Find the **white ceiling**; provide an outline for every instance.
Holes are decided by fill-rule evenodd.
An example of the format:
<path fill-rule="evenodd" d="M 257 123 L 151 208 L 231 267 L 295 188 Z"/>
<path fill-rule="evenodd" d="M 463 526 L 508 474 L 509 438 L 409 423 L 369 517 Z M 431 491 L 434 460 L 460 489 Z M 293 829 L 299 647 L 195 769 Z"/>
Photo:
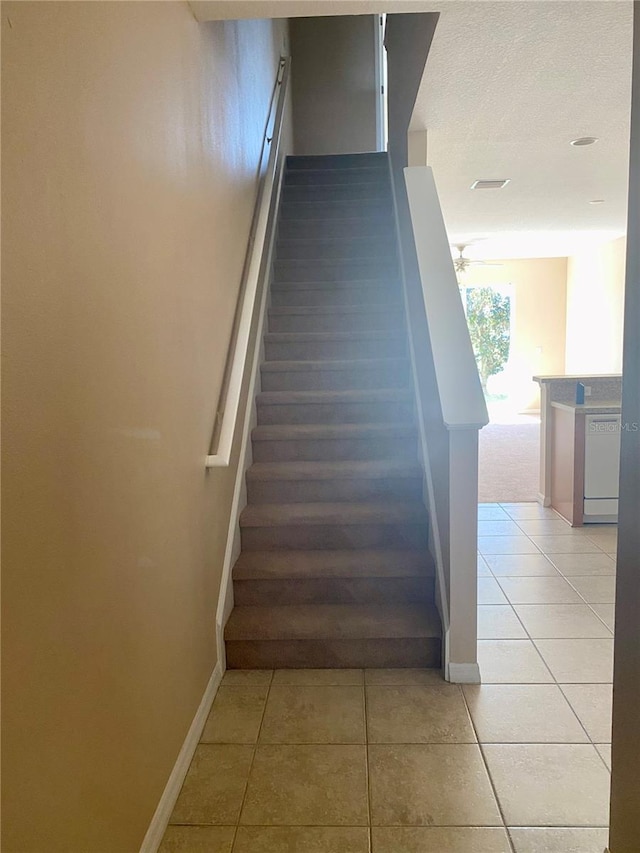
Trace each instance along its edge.
<path fill-rule="evenodd" d="M 465 254 L 482 259 L 573 255 L 585 246 L 617 237 L 625 233 L 632 46 L 632 0 L 361 0 L 190 0 L 197 19 L 350 14 L 401 11 L 438 11 L 440 16 L 410 128 L 428 131 L 428 163 L 433 167 L 451 243 L 473 242 Z M 507 188 L 496 191 L 470 191 L 473 180 L 509 177 Z M 598 136 L 596 145 L 580 148 L 569 146 L 570 140 L 582 136 Z M 604 199 L 604 205 L 588 205 L 591 199 Z"/>
<path fill-rule="evenodd" d="M 427 129 L 427 158 L 434 171 L 451 243 L 482 240 L 465 252 L 472 258 L 566 256 L 586 245 L 624 235 L 626 227 L 629 121 L 632 47 L 632 2 L 458 2 L 430 3 L 441 12 L 411 124 L 413 130 Z M 509 178 L 511 182 L 502 190 L 470 191 L 470 186 L 476 179 Z M 599 137 L 597 144 L 580 148 L 569 145 L 570 140 L 582 136 Z M 604 199 L 604 205 L 589 205 L 591 199 Z"/>

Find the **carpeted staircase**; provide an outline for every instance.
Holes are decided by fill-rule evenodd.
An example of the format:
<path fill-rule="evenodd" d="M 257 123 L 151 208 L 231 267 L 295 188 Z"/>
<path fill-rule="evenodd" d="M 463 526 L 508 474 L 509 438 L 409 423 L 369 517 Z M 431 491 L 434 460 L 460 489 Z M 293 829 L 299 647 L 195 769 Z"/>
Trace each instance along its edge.
<path fill-rule="evenodd" d="M 440 623 L 434 603 L 434 569 L 427 547 L 428 525 L 424 504 L 402 292 L 398 268 L 389 165 L 385 153 L 288 158 L 279 213 L 277 248 L 257 409 L 259 422 L 252 435 L 253 463 L 247 474 L 248 504 L 241 516 L 242 552 L 233 569 L 234 607 L 225 631 L 228 667 L 407 667 L 440 665 Z"/>

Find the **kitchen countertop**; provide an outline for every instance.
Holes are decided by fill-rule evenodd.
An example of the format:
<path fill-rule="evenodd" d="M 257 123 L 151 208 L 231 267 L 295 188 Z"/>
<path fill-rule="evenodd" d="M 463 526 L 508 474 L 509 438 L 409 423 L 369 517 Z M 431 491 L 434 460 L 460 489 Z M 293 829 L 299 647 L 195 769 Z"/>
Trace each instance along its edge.
<path fill-rule="evenodd" d="M 579 381 L 583 381 L 586 379 L 600 380 L 605 379 L 618 379 L 622 377 L 622 374 L 577 374 L 573 375 L 569 374 L 564 374 L 560 375 L 536 375 L 532 377 L 533 381 L 540 383 L 546 383 L 564 380 Z"/>
<path fill-rule="evenodd" d="M 582 404 L 552 401 L 550 406 L 585 415 L 593 414 L 597 415 L 608 414 L 621 414 L 621 401 L 598 401 Z"/>

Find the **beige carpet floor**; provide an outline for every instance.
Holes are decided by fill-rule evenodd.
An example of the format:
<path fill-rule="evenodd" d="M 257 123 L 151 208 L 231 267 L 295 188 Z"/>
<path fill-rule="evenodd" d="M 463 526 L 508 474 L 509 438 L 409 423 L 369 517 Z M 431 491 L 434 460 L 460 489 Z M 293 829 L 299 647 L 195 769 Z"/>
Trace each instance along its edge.
<path fill-rule="evenodd" d="M 539 481 L 540 423 L 532 418 L 531 422 L 513 424 L 491 423 L 479 432 L 479 502 L 510 502 L 533 501 L 537 499 Z"/>

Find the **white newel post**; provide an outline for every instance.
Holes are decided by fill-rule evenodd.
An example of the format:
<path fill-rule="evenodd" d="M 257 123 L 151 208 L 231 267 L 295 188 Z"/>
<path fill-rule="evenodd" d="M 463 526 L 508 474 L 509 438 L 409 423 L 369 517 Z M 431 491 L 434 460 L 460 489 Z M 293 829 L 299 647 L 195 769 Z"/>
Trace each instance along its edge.
<path fill-rule="evenodd" d="M 543 506 L 551 506 L 551 484 L 550 480 L 552 439 L 551 438 L 551 430 L 552 424 L 550 416 L 550 407 L 551 403 L 550 384 L 546 382 L 540 382 L 540 395 L 541 401 L 540 406 L 541 414 L 540 437 L 540 475 L 538 501 Z"/>
<path fill-rule="evenodd" d="M 450 541 L 449 656 L 447 680 L 459 683 L 480 683 L 480 672 L 477 660 L 477 515 L 478 427 L 449 429 L 449 511 Z"/>

